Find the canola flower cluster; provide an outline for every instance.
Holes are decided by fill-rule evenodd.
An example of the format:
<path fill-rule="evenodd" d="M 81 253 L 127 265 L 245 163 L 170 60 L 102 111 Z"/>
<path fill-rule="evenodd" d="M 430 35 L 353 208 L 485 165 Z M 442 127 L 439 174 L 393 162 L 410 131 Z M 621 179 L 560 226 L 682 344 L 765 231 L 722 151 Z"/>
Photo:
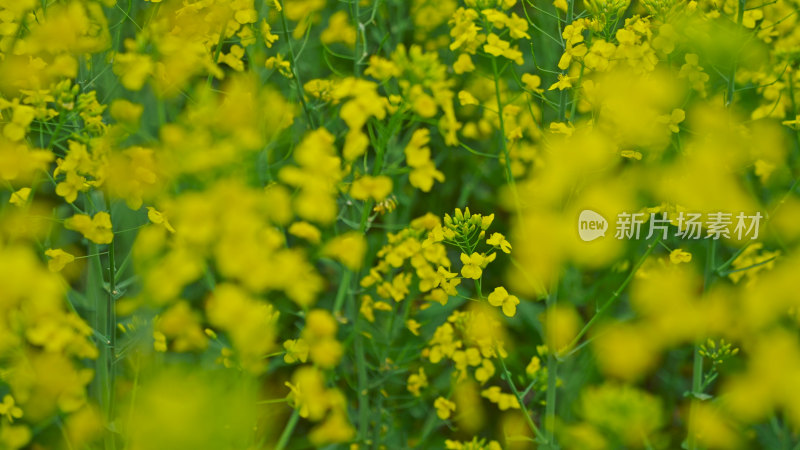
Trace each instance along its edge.
<path fill-rule="evenodd" d="M 794 0 L 116 0 L 0 0 L 0 449 L 439 449 L 792 448 L 800 446 L 800 307 L 796 278 L 800 265 L 800 2 Z M 584 209 L 609 219 L 627 211 L 643 218 L 734 213 L 763 218 L 757 236 L 732 233 L 705 240 L 680 240 L 681 224 L 664 220 L 665 232 L 637 239 L 580 240 L 577 221 Z"/>

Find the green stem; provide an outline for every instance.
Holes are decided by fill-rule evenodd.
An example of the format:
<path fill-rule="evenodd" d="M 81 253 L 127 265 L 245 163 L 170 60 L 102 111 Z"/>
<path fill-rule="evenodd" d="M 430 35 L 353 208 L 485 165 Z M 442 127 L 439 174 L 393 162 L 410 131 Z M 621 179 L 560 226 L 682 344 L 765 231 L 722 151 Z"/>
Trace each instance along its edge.
<path fill-rule="evenodd" d="M 499 357 L 502 369 L 513 393 L 517 399 L 526 422 L 537 438 L 539 440 L 543 443 L 549 442 L 547 438 L 543 435 L 541 431 L 532 419 L 528 410 L 523 401 L 522 394 L 517 389 L 511 375 L 506 366 L 503 358 Z"/>
<path fill-rule="evenodd" d="M 497 110 L 500 128 L 501 147 L 503 152 L 505 167 L 505 173 L 507 181 L 510 187 L 514 199 L 517 216 L 520 221 L 520 225 L 524 225 L 522 222 L 522 208 L 516 184 L 513 175 L 511 165 L 511 160 L 506 137 L 503 113 L 503 106 L 501 98 L 499 76 L 497 65 L 496 58 L 491 58 L 492 65 L 496 99 L 498 112 Z"/>
<path fill-rule="evenodd" d="M 136 364 L 134 370 L 134 377 L 130 395 L 130 400 L 128 410 L 128 416 L 127 420 L 128 424 L 128 430 L 132 426 L 136 402 L 137 395 L 139 386 L 139 379 L 141 364 L 141 354 L 137 352 Z M 124 448 L 128 448 L 130 444 L 130 435 L 128 435 L 128 439 Z"/>
<path fill-rule="evenodd" d="M 57 138 L 62 128 L 66 121 L 66 113 L 62 110 L 59 114 L 59 120 L 56 127 L 51 136 L 48 146 L 52 150 L 54 150 L 53 145 L 57 142 Z"/>
<path fill-rule="evenodd" d="M 692 393 L 697 394 L 701 393 L 702 389 L 703 367 L 703 358 L 700 353 L 699 348 L 695 348 L 693 364 L 692 387 Z"/>
<path fill-rule="evenodd" d="M 115 374 L 115 370 L 114 366 L 116 345 L 116 309 L 115 307 L 118 294 L 116 284 L 115 245 L 113 240 L 109 245 L 108 251 L 109 265 L 108 271 L 109 289 L 108 301 L 106 305 L 107 315 L 107 334 L 110 344 L 110 375 L 113 388 Z M 109 200 L 109 203 L 109 215 L 111 211 Z M 112 407 L 113 405 L 113 390 L 112 392 Z"/>
<path fill-rule="evenodd" d="M 217 64 L 220 55 L 224 40 L 225 31 L 226 27 L 224 25 L 220 31 L 219 39 L 214 52 L 213 59 L 214 64 Z M 213 74 L 209 73 L 206 83 L 206 87 L 208 88 L 211 86 L 213 78 Z"/>
<path fill-rule="evenodd" d="M 383 396 L 377 396 L 377 404 L 374 410 L 379 412 L 376 416 L 375 424 L 373 428 L 372 439 L 373 445 L 381 449 L 382 435 L 382 426 Z"/>
<path fill-rule="evenodd" d="M 796 118 L 798 115 L 798 106 L 795 100 L 794 85 L 793 76 L 787 76 L 788 80 L 789 93 L 792 109 L 792 116 L 790 117 Z M 796 149 L 800 151 L 800 128 L 793 133 L 795 137 L 797 144 Z M 795 181 L 790 189 L 790 194 L 793 190 L 797 183 L 797 179 Z"/>
<path fill-rule="evenodd" d="M 63 421 L 59 416 L 56 420 L 57 425 L 60 431 L 66 445 L 67 450 L 73 450 L 74 448 L 68 433 L 64 426 Z"/>
<path fill-rule="evenodd" d="M 117 293 L 116 282 L 115 249 L 115 244 L 113 240 L 108 245 L 108 258 L 109 263 L 108 272 L 108 279 L 109 287 L 107 300 L 104 305 L 105 311 L 105 329 L 101 332 L 108 338 L 107 358 L 108 384 L 107 388 L 108 404 L 106 411 L 106 418 L 110 424 L 113 419 L 114 412 L 115 376 L 115 366 L 114 362 L 116 358 L 115 352 L 116 344 L 116 310 L 115 306 Z M 112 433 L 106 433 L 105 438 L 105 449 L 112 450 L 115 448 L 115 440 Z M 112 213 L 110 196 L 106 196 L 106 207 L 110 217 Z"/>
<path fill-rule="evenodd" d="M 123 25 L 127 19 L 130 19 L 130 14 L 133 4 L 132 0 L 128 0 L 127 10 L 123 10 L 117 2 L 117 6 L 120 10 L 124 16 L 117 25 L 117 29 L 115 35 L 114 42 L 111 50 L 114 52 L 118 51 L 122 33 Z M 134 21 L 131 19 L 132 23 Z"/>
<path fill-rule="evenodd" d="M 736 56 L 733 59 L 731 72 L 729 76 L 726 103 L 726 107 L 728 107 L 732 104 L 735 87 L 735 75 L 737 68 L 738 61 Z M 738 0 L 737 24 L 741 27 L 742 26 L 746 0 Z"/>
<path fill-rule="evenodd" d="M 351 295 L 352 301 L 352 309 L 354 316 L 353 321 L 354 325 L 354 349 L 356 361 L 358 398 L 359 422 L 358 426 L 360 439 L 367 439 L 369 416 L 369 403 L 366 366 L 366 362 L 364 353 L 363 338 L 360 331 L 360 325 L 358 307 L 355 295 Z M 340 285 L 339 285 L 334 303 L 334 316 L 338 316 L 341 312 L 354 272 L 349 269 L 345 268 Z M 366 229 L 369 213 L 372 207 L 372 201 L 366 201 L 364 206 L 359 227 L 359 232 L 364 233 Z"/>
<path fill-rule="evenodd" d="M 717 240 L 708 240 L 708 248 L 706 264 L 704 279 L 704 292 L 707 292 L 712 281 L 715 273 L 713 269 L 714 267 L 714 262 L 716 258 L 716 250 Z"/>
<path fill-rule="evenodd" d="M 505 161 L 505 168 L 507 181 L 509 184 L 513 184 L 513 177 L 511 167 L 511 163 L 506 138 L 504 121 L 499 79 L 499 75 L 496 60 L 493 56 L 491 60 L 494 78 L 495 93 L 498 111 L 497 112 L 499 120 L 501 139 L 501 149 L 502 149 Z"/>
<path fill-rule="evenodd" d="M 560 91 L 559 104 L 559 122 L 564 122 L 566 118 L 567 94 L 566 89 Z M 567 9 L 565 21 L 565 26 L 570 24 L 573 20 L 574 0 L 568 0 L 567 5 Z M 561 73 L 566 76 L 568 73 L 568 69 L 564 69 Z M 563 50 L 559 46 L 558 51 Z"/>
<path fill-rule="evenodd" d="M 278 398 L 280 399 L 276 399 L 264 400 L 256 402 L 257 405 L 269 404 L 286 403 L 288 399 L 284 398 Z"/>
<path fill-rule="evenodd" d="M 702 393 L 703 367 L 703 358 L 700 352 L 699 338 L 694 347 L 694 357 L 693 361 L 691 402 L 689 418 L 689 429 L 691 429 L 695 414 L 697 400 L 696 395 Z M 714 269 L 715 265 L 717 240 L 709 240 L 707 243 L 707 256 L 705 268 L 703 291 L 704 293 L 708 291 L 715 275 Z M 687 439 L 689 449 L 693 450 L 697 449 L 697 443 L 695 438 L 690 432 Z"/>
<path fill-rule="evenodd" d="M 714 269 L 714 272 L 721 273 L 727 270 L 727 269 L 751 244 L 751 242 L 748 242 L 734 253 L 733 256 L 724 263 L 718 267 Z"/>
<path fill-rule="evenodd" d="M 356 333 L 354 337 L 354 346 L 357 370 L 357 377 L 359 424 L 359 435 L 362 440 L 367 441 L 369 414 L 369 392 L 367 382 L 367 369 L 364 351 L 363 338 L 360 330 L 362 321 L 361 322 L 356 296 L 351 293 L 352 305 L 352 309 L 354 316 L 353 320 L 355 324 L 354 331 Z M 372 205 L 372 201 L 367 201 L 364 206 L 359 231 L 365 233 L 367 221 Z"/>
<path fill-rule="evenodd" d="M 767 264 L 775 260 L 778 257 L 772 257 L 758 263 L 753 264 L 749 266 L 733 270 L 718 272 L 719 276 L 724 277 L 734 273 L 745 271 Z"/>
<path fill-rule="evenodd" d="M 280 436 L 279 440 L 275 447 L 276 450 L 283 450 L 286 446 L 299 420 L 299 411 L 295 409 L 289 419 L 283 431 Z"/>
<path fill-rule="evenodd" d="M 119 282 L 120 279 L 125 272 L 126 268 L 130 263 L 132 259 L 133 251 L 129 251 L 119 266 L 115 268 L 116 271 L 114 279 L 115 282 Z"/>
<path fill-rule="evenodd" d="M 151 23 L 158 13 L 160 9 L 162 3 L 160 2 L 156 3 L 152 13 L 145 23 L 144 23 L 140 29 L 140 30 L 145 28 Z"/>
<path fill-rule="evenodd" d="M 582 79 L 584 75 L 585 66 L 581 65 L 579 76 L 576 84 L 573 88 L 573 92 L 572 103 L 570 110 L 569 121 L 574 123 L 575 119 L 575 115 L 578 102 L 579 89 L 582 82 Z"/>
<path fill-rule="evenodd" d="M 288 25 L 284 10 L 283 8 L 280 13 L 281 21 L 284 34 L 287 44 L 289 57 L 291 61 L 291 70 L 295 83 L 300 102 L 309 125 L 312 129 L 316 129 L 316 125 L 305 99 L 303 90 L 303 86 L 296 67 L 297 62 L 293 48 L 290 35 L 288 29 Z"/>
<path fill-rule="evenodd" d="M 360 72 L 359 37 L 362 31 L 361 28 L 362 26 L 360 22 L 360 0 L 352 0 L 352 9 L 353 19 L 355 27 L 356 33 L 356 37 L 354 45 L 354 56 L 353 60 L 354 64 L 354 75 L 356 78 L 360 76 Z"/>
<path fill-rule="evenodd" d="M 433 431 L 438 420 L 437 414 L 429 414 L 425 422 L 424 422 L 422 431 L 417 445 L 423 448 L 422 446 L 426 441 L 428 437 Z"/>
<path fill-rule="evenodd" d="M 100 336 L 97 343 L 99 353 L 96 363 L 96 376 L 94 384 L 94 396 L 100 407 L 107 424 L 111 423 L 112 411 L 113 383 L 111 369 L 111 364 L 113 360 L 112 345 L 110 337 L 114 330 L 108 330 L 110 319 L 108 301 L 103 292 L 103 271 L 97 244 L 89 243 L 89 253 L 95 255 L 89 259 L 89 266 L 87 274 L 87 296 L 94 308 L 91 314 L 94 328 Z M 110 431 L 106 431 L 104 438 L 106 450 L 114 449 L 114 438 Z"/>
<path fill-rule="evenodd" d="M 582 329 L 578 333 L 567 347 L 567 349 L 572 349 L 596 322 L 611 306 L 632 280 L 636 273 L 661 240 L 661 236 L 658 236 L 647 248 L 645 252 L 632 269 L 619 287 L 614 291 L 610 297 L 597 311 Z"/>
<path fill-rule="evenodd" d="M 353 272 L 345 267 L 341 282 L 338 288 L 334 303 L 334 307 L 333 312 L 335 316 L 340 313 L 344 303 L 344 300 L 347 289 L 350 285 L 352 278 Z M 359 228 L 359 233 L 364 233 L 366 229 L 366 226 L 369 214 L 372 208 L 372 202 L 371 200 L 364 203 L 364 210 L 363 208 Z"/>
<path fill-rule="evenodd" d="M 334 307 L 333 311 L 335 317 L 340 313 L 343 306 L 344 300 L 346 293 L 347 289 L 350 285 L 351 280 L 354 273 L 348 269 L 343 269 L 345 270 L 338 288 L 334 303 Z"/>
<path fill-rule="evenodd" d="M 556 404 L 557 376 L 558 362 L 556 358 L 557 349 L 551 347 L 553 343 L 545 339 L 548 345 L 547 366 L 547 386 L 545 398 L 545 417 L 544 426 L 548 448 L 555 448 L 554 435 Z M 547 315 L 546 316 L 546 336 L 553 332 L 555 315 L 553 313 L 557 303 L 557 287 L 554 287 L 551 291 L 546 300 Z"/>
<path fill-rule="evenodd" d="M 357 370 L 358 396 L 359 400 L 358 402 L 359 424 L 358 424 L 360 440 L 365 441 L 368 439 L 369 409 L 369 401 L 367 381 L 366 362 L 364 352 L 363 337 L 360 330 L 360 319 L 357 315 L 356 322 L 354 342 Z"/>

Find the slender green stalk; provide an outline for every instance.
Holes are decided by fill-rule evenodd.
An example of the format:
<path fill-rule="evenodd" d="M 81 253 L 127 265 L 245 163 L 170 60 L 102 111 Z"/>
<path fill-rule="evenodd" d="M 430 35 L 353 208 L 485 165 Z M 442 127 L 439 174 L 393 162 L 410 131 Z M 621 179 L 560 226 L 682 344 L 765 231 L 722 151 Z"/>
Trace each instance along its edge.
<path fill-rule="evenodd" d="M 225 29 L 224 25 L 220 31 L 219 38 L 214 52 L 213 59 L 214 64 L 218 63 L 219 58 L 224 41 Z M 213 80 L 213 74 L 209 73 L 206 82 L 206 87 L 210 88 Z"/>
<path fill-rule="evenodd" d="M 141 30 L 147 27 L 152 21 L 155 18 L 159 11 L 162 3 L 160 3 L 162 2 L 156 3 L 152 13 L 150 16 L 140 29 Z M 133 23 L 136 25 L 135 21 Z"/>
<path fill-rule="evenodd" d="M 567 102 L 568 97 L 566 89 L 560 91 L 559 104 L 559 121 L 564 122 L 566 118 Z M 574 0 L 568 0 L 567 5 L 567 9 L 565 22 L 565 26 L 570 24 L 573 20 Z M 565 77 L 568 73 L 567 70 L 563 70 L 562 73 Z M 558 49 L 559 50 L 563 49 L 560 46 Z"/>
<path fill-rule="evenodd" d="M 505 128 L 503 113 L 503 106 L 501 98 L 499 79 L 499 75 L 497 65 L 496 58 L 492 57 L 491 60 L 494 78 L 495 93 L 498 111 L 497 112 L 499 120 L 501 139 L 501 149 L 502 149 L 505 161 L 505 167 L 507 182 L 513 185 L 514 182 L 511 168 L 511 164 L 509 152 L 506 139 Z"/>
<path fill-rule="evenodd" d="M 548 448 L 555 448 L 554 434 L 556 405 L 557 377 L 558 361 L 556 357 L 556 353 L 559 349 L 551 348 L 553 342 L 548 342 L 547 369 L 547 387 L 545 397 L 545 417 L 544 426 Z M 546 319 L 546 336 L 553 332 L 555 324 L 555 318 L 553 312 L 557 304 L 557 287 L 554 287 L 551 291 L 546 300 L 546 306 L 547 310 Z M 545 339 L 546 343 L 549 340 Z"/>
<path fill-rule="evenodd" d="M 730 74 L 729 74 L 727 90 L 726 107 L 729 107 L 732 103 L 735 90 L 735 76 L 738 62 L 738 58 L 734 57 L 732 63 L 732 68 Z M 738 0 L 737 23 L 741 29 L 741 25 L 742 26 L 746 0 Z"/>
<path fill-rule="evenodd" d="M 107 321 L 106 328 L 107 332 L 105 333 L 108 338 L 109 344 L 109 354 L 110 358 L 109 365 L 109 373 L 111 384 L 109 415 L 113 414 L 115 369 L 116 351 L 116 323 L 116 302 L 118 294 L 116 280 L 115 243 L 113 239 L 108 245 L 108 259 L 109 263 L 108 272 L 108 282 L 109 286 L 108 297 L 106 304 L 106 309 Z M 112 214 L 111 202 L 110 198 L 106 195 L 106 204 L 109 215 Z"/>
<path fill-rule="evenodd" d="M 578 79 L 573 91 L 572 103 L 570 111 L 569 120 L 574 123 L 575 119 L 575 115 L 578 103 L 578 98 L 580 86 L 583 78 L 585 69 L 585 65 L 581 65 Z"/>
<path fill-rule="evenodd" d="M 120 265 L 115 268 L 116 272 L 114 279 L 115 282 L 118 282 L 125 272 L 125 271 L 132 260 L 133 251 L 129 251 L 127 255 L 123 259 Z"/>
<path fill-rule="evenodd" d="M 749 266 L 733 270 L 718 272 L 719 276 L 724 277 L 734 273 L 745 271 L 764 265 L 768 264 L 774 261 L 778 257 L 772 257 L 758 263 L 753 264 Z"/>
<path fill-rule="evenodd" d="M 714 267 L 714 262 L 716 258 L 716 250 L 717 240 L 708 240 L 708 248 L 706 265 L 704 279 L 704 292 L 708 291 L 710 285 L 713 280 L 715 273 L 713 269 Z"/>
<path fill-rule="evenodd" d="M 310 110 L 305 99 L 303 88 L 303 85 L 296 67 L 297 62 L 291 39 L 289 32 L 288 25 L 283 8 L 280 13 L 282 27 L 287 44 L 293 78 L 295 83 L 299 99 L 309 125 L 312 129 L 316 129 L 316 125 Z"/>
<path fill-rule="evenodd" d="M 357 373 L 358 395 L 359 400 L 358 405 L 359 423 L 358 425 L 360 440 L 365 441 L 368 435 L 369 413 L 369 394 L 367 382 L 366 363 L 364 352 L 363 337 L 360 332 L 359 319 L 357 317 L 356 322 L 354 342 L 354 347 L 356 359 Z"/>
<path fill-rule="evenodd" d="M 353 272 L 345 268 L 342 277 L 341 281 L 338 288 L 334 303 L 334 307 L 333 312 L 335 316 L 340 314 L 341 310 L 343 306 L 345 296 L 347 292 L 347 289 L 350 285 L 353 276 Z"/>
<path fill-rule="evenodd" d="M 360 22 L 360 0 L 352 0 L 352 11 L 354 24 L 356 31 L 356 39 L 354 45 L 354 59 L 353 57 L 354 65 L 354 76 L 359 78 L 360 74 L 360 66 L 359 43 L 362 30 L 362 26 Z"/>
<path fill-rule="evenodd" d="M 795 100 L 795 96 L 793 76 L 788 76 L 789 96 L 792 108 L 792 117 L 798 117 L 798 106 Z M 796 149 L 800 150 L 800 129 L 795 130 L 794 134 L 797 144 Z M 790 190 L 790 194 L 793 190 L 797 183 L 796 179 Z"/>
<path fill-rule="evenodd" d="M 66 112 L 62 110 L 59 114 L 59 120 L 56 126 L 56 128 L 51 135 L 48 146 L 51 150 L 55 151 L 54 146 L 58 141 L 59 134 L 66 121 L 67 117 L 66 116 Z"/>
<path fill-rule="evenodd" d="M 101 395 L 102 400 L 101 405 L 107 423 L 112 423 L 114 414 L 115 369 L 116 321 L 115 301 L 117 292 L 115 276 L 116 272 L 114 250 L 115 246 L 113 240 L 108 247 L 108 259 L 109 263 L 108 272 L 109 287 L 107 296 L 102 295 L 103 287 L 103 277 L 101 263 L 99 255 L 90 259 L 90 273 L 100 273 L 92 282 L 101 284 L 92 288 L 95 294 L 96 328 L 100 334 L 104 336 L 107 341 L 101 346 L 100 357 L 97 364 L 102 365 L 99 372 Z M 114 434 L 106 431 L 104 438 L 105 450 L 114 450 L 116 445 Z M 111 215 L 111 201 L 106 195 L 106 205 L 109 215 Z"/>
<path fill-rule="evenodd" d="M 505 126 L 503 114 L 503 107 L 500 89 L 500 79 L 496 59 L 492 56 L 491 61 L 492 65 L 498 116 L 500 128 L 501 148 L 503 152 L 505 167 L 505 173 L 507 182 L 511 189 L 514 200 L 517 217 L 520 221 L 520 225 L 524 225 L 522 218 L 522 208 L 516 184 L 512 173 L 510 153 L 508 147 L 505 130 Z"/>
<path fill-rule="evenodd" d="M 137 353 L 136 363 L 134 371 L 134 376 L 133 383 L 130 394 L 130 400 L 128 410 L 128 415 L 127 420 L 128 424 L 128 428 L 130 431 L 133 421 L 137 395 L 139 387 L 139 378 L 141 366 L 141 354 Z M 125 443 L 125 449 L 130 445 L 130 433 Z"/>
<path fill-rule="evenodd" d="M 693 364 L 691 402 L 689 418 L 689 434 L 687 438 L 689 450 L 694 450 L 698 448 L 695 437 L 691 433 L 691 426 L 695 417 L 696 403 L 699 401 L 696 396 L 702 392 L 703 388 L 702 384 L 703 376 L 703 358 L 700 352 L 700 344 L 699 342 L 694 345 L 694 355 Z M 707 244 L 707 256 L 705 268 L 703 292 L 707 292 L 711 284 L 716 273 L 714 270 L 715 265 L 717 240 L 709 240 Z"/>
<path fill-rule="evenodd" d="M 119 3 L 116 4 L 117 8 L 121 11 L 124 16 L 117 24 L 117 28 L 114 39 L 114 42 L 111 50 L 114 52 L 118 51 L 122 33 L 123 29 L 123 25 L 126 20 L 129 19 L 135 24 L 132 18 L 131 20 L 130 14 L 133 4 L 132 0 L 128 0 L 127 10 L 123 10 Z"/>
<path fill-rule="evenodd" d="M 288 399 L 284 398 L 278 398 L 280 399 L 276 399 L 264 400 L 256 402 L 257 405 L 269 404 L 286 403 Z"/>
<path fill-rule="evenodd" d="M 435 414 L 429 414 L 426 420 L 423 425 L 422 431 L 418 440 L 418 445 L 423 445 L 426 441 L 428 437 L 433 431 L 438 420 L 438 416 Z"/>
<path fill-rule="evenodd" d="M 109 337 L 114 330 L 109 330 L 110 316 L 109 302 L 103 291 L 103 271 L 97 244 L 89 243 L 89 253 L 95 255 L 89 259 L 87 278 L 87 297 L 93 306 L 92 317 L 93 327 L 99 335 L 97 344 L 99 353 L 96 363 L 95 378 L 93 386 L 94 396 L 100 406 L 101 410 L 106 421 L 110 423 L 112 415 L 113 389 L 113 382 L 111 368 L 113 357 L 112 343 Z M 114 448 L 114 437 L 109 431 L 105 433 L 105 449 L 110 450 Z"/>
<path fill-rule="evenodd" d="M 692 388 L 692 393 L 693 395 L 701 393 L 702 388 L 703 368 L 703 358 L 699 351 L 699 347 L 696 347 L 694 353 L 693 365 Z"/>
<path fill-rule="evenodd" d="M 354 347 L 356 359 L 357 373 L 358 402 L 359 420 L 359 435 L 361 439 L 366 440 L 368 431 L 369 413 L 369 394 L 367 382 L 366 362 L 364 352 L 363 337 L 361 333 L 360 326 L 361 322 L 356 297 L 355 295 L 351 293 L 352 305 L 355 326 Z M 363 233 L 366 228 L 367 219 L 373 202 L 369 201 L 365 203 L 360 225 L 360 232 Z"/>
<path fill-rule="evenodd" d="M 644 254 L 640 258 L 618 288 L 612 294 L 609 298 L 596 312 L 592 317 L 573 339 L 566 349 L 573 349 L 579 341 L 588 331 L 614 303 L 631 281 L 636 273 L 655 248 L 659 245 L 662 236 L 658 236 L 647 248 Z M 571 352 L 566 355 L 573 354 Z"/>
<path fill-rule="evenodd" d="M 528 410 L 523 401 L 523 395 L 517 389 L 511 375 L 506 366 L 503 358 L 501 356 L 499 359 L 507 381 L 508 381 L 511 389 L 517 399 L 526 422 L 537 438 L 539 440 L 543 443 L 549 442 L 545 436 L 544 436 L 539 428 L 532 419 Z"/>
<path fill-rule="evenodd" d="M 333 311 L 334 315 L 338 315 L 341 311 L 344 304 L 344 299 L 353 276 L 353 272 L 345 267 L 344 272 L 336 294 Z M 367 201 L 364 205 L 359 226 L 359 233 L 364 233 L 366 230 L 366 226 L 372 206 L 372 201 Z"/>
<path fill-rule="evenodd" d="M 93 307 L 88 318 L 93 327 L 99 354 L 95 364 L 95 377 L 90 388 L 93 397 L 100 407 L 104 420 L 108 426 L 112 423 L 114 414 L 113 410 L 115 389 L 114 384 L 115 339 L 116 329 L 115 302 L 116 289 L 114 248 L 113 241 L 109 246 L 108 252 L 100 252 L 97 244 L 90 241 L 88 245 L 88 266 L 86 284 L 86 298 Z M 108 273 L 109 279 L 109 289 L 106 295 L 104 284 L 104 272 L 100 256 L 108 253 L 109 263 Z M 116 439 L 109 427 L 104 436 L 104 450 L 114 450 L 116 446 Z M 88 193 L 85 199 L 85 207 L 90 214 L 97 210 Z M 110 200 L 106 197 L 107 211 L 111 214 Z"/>
<path fill-rule="evenodd" d="M 357 381 L 358 397 L 359 435 L 362 439 L 366 439 L 368 431 L 369 413 L 369 391 L 367 381 L 366 362 L 364 353 L 363 338 L 360 331 L 358 307 L 355 295 L 351 295 L 354 327 L 354 349 L 356 361 Z M 335 298 L 333 311 L 336 317 L 340 314 L 343 306 L 345 297 L 348 293 L 354 273 L 349 269 L 345 268 Z M 359 233 L 365 233 L 369 215 L 372 206 L 372 201 L 366 201 L 364 206 L 359 227 Z"/>
<path fill-rule="evenodd" d="M 280 437 L 278 442 L 275 447 L 275 450 L 282 450 L 286 447 L 299 419 L 299 411 L 295 409 L 289 419 Z"/>
<path fill-rule="evenodd" d="M 748 248 L 751 244 L 751 242 L 748 242 L 734 253 L 726 262 L 714 269 L 714 272 L 718 273 L 722 273 Z"/>
<path fill-rule="evenodd" d="M 59 417 L 55 420 L 60 431 L 66 445 L 67 450 L 73 450 L 74 448 L 68 433 L 64 426 L 63 419 Z"/>
<path fill-rule="evenodd" d="M 372 440 L 373 445 L 381 449 L 382 435 L 382 422 L 383 400 L 384 400 L 383 396 L 377 396 L 377 403 L 374 410 L 379 412 L 377 415 L 375 422 L 375 425 L 373 429 Z"/>

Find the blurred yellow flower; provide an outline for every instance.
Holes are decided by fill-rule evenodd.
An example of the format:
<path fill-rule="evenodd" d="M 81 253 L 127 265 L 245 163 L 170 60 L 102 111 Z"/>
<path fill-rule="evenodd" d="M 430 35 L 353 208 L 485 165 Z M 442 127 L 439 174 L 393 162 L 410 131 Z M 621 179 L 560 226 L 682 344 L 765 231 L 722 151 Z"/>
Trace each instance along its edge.
<path fill-rule="evenodd" d="M 456 404 L 453 402 L 443 397 L 439 397 L 434 401 L 434 406 L 437 412 L 437 416 L 442 420 L 446 420 L 451 417 L 451 413 L 456 410 Z"/>
<path fill-rule="evenodd" d="M 95 243 L 100 244 L 108 244 L 112 242 L 114 235 L 113 235 L 111 219 L 109 213 L 100 211 L 91 218 L 88 215 L 80 214 L 75 215 L 65 220 L 64 224 L 65 228 L 79 232 L 86 238 Z"/>
<path fill-rule="evenodd" d="M 13 423 L 14 419 L 18 419 L 22 417 L 23 413 L 22 409 L 16 406 L 13 396 L 7 394 L 3 397 L 3 401 L 0 405 L 0 415 L 6 418 L 9 423 Z"/>
<path fill-rule="evenodd" d="M 29 196 L 31 192 L 31 188 L 25 187 L 11 193 L 9 203 L 19 207 L 23 206 L 27 203 Z"/>
<path fill-rule="evenodd" d="M 558 78 L 557 82 L 551 85 L 547 90 L 551 91 L 556 89 L 561 90 L 572 88 L 571 77 L 563 74 L 558 74 Z"/>
<path fill-rule="evenodd" d="M 321 241 L 321 231 L 313 225 L 305 221 L 299 221 L 291 224 L 288 229 L 288 233 L 297 237 L 304 239 L 310 243 L 317 244 Z"/>
<path fill-rule="evenodd" d="M 386 176 L 376 176 L 364 175 L 355 180 L 351 186 L 350 194 L 354 199 L 363 200 L 371 199 L 377 202 L 384 200 L 392 191 L 392 179 Z"/>
<path fill-rule="evenodd" d="M 164 215 L 164 214 L 152 207 L 146 207 L 147 211 L 148 218 L 152 223 L 156 224 L 160 224 L 164 226 L 170 233 L 175 233 L 175 230 Z"/>
<path fill-rule="evenodd" d="M 363 258 L 367 248 L 367 243 L 363 235 L 356 231 L 351 231 L 335 237 L 326 243 L 323 249 L 323 254 L 339 261 L 346 267 L 352 270 L 356 270 L 360 269 L 363 262 Z"/>
<path fill-rule="evenodd" d="M 676 249 L 671 252 L 669 256 L 670 260 L 673 264 L 679 264 L 684 262 L 689 263 L 692 259 L 692 254 L 688 252 L 681 249 Z"/>
<path fill-rule="evenodd" d="M 51 259 L 48 262 L 48 267 L 51 272 L 57 272 L 61 270 L 68 264 L 75 260 L 75 256 L 66 252 L 61 249 L 49 249 L 45 251 L 45 255 Z"/>
<path fill-rule="evenodd" d="M 539 372 L 541 368 L 541 359 L 537 356 L 533 356 L 530 361 L 525 370 L 527 375 L 531 377 L 535 376 Z"/>
<path fill-rule="evenodd" d="M 501 286 L 494 289 L 494 291 L 488 295 L 488 303 L 496 307 L 501 307 L 504 314 L 508 317 L 513 317 L 516 313 L 517 306 L 520 302 L 516 296 L 510 295 L 505 288 Z"/>
<path fill-rule="evenodd" d="M 500 233 L 493 233 L 490 237 L 486 242 L 491 246 L 500 248 L 504 253 L 511 254 L 511 244 L 506 240 L 505 236 Z"/>
<path fill-rule="evenodd" d="M 461 271 L 462 276 L 478 280 L 482 275 L 482 271 L 489 263 L 495 259 L 496 255 L 494 252 L 488 256 L 486 256 L 480 253 L 474 252 L 470 255 L 461 252 L 460 259 L 463 265 Z"/>
<path fill-rule="evenodd" d="M 286 340 L 283 344 L 285 351 L 283 359 L 288 364 L 292 364 L 296 362 L 304 363 L 307 361 L 309 352 L 309 345 L 303 338 L 293 340 Z"/>

